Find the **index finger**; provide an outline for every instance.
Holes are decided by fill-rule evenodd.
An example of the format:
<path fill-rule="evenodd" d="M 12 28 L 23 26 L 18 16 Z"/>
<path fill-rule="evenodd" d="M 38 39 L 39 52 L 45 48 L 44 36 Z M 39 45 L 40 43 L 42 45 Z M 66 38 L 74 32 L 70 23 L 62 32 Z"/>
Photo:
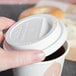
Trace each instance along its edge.
<path fill-rule="evenodd" d="M 15 23 L 15 21 L 9 18 L 5 17 L 0 17 L 0 29 L 1 31 L 5 29 L 7 29 Z"/>

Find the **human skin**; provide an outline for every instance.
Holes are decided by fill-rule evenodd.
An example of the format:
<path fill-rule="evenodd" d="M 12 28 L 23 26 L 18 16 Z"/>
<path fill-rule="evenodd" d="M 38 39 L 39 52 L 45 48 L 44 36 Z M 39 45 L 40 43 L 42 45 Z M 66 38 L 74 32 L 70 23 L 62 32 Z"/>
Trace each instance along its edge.
<path fill-rule="evenodd" d="M 7 49 L 7 51 L 2 48 L 0 48 L 0 71 L 3 71 L 9 69 L 18 67 L 23 66 L 24 66 L 35 63 L 39 62 L 43 60 L 44 60 L 45 56 L 45 55 L 42 51 L 36 50 L 30 50 L 26 51 L 28 50 L 22 51 L 24 50 L 18 51 L 14 51 L 10 50 L 9 52 Z M 2 43 L 4 39 L 4 35 L 2 31 L 2 30 L 7 29 L 12 26 L 15 22 L 14 20 L 4 17 L 0 17 L 0 43 Z"/>

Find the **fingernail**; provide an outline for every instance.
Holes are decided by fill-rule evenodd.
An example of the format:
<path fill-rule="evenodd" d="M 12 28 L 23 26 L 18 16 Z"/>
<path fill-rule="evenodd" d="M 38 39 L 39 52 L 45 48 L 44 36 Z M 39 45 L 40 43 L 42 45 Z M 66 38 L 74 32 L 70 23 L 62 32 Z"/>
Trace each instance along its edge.
<path fill-rule="evenodd" d="M 35 53 L 34 60 L 34 62 L 39 62 L 45 59 L 45 53 L 41 52 L 37 53 Z"/>
<path fill-rule="evenodd" d="M 8 29 L 4 29 L 2 31 L 4 35 L 6 33 Z"/>

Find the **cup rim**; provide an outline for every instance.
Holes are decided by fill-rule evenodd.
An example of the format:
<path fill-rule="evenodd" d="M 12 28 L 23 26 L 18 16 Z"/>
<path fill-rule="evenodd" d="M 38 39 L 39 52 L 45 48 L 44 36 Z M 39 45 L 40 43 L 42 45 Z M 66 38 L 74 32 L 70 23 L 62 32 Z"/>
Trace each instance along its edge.
<path fill-rule="evenodd" d="M 51 62 L 55 62 L 65 56 L 66 56 L 69 51 L 70 47 L 69 41 L 65 41 L 65 43 L 64 43 L 65 45 L 66 42 L 67 47 L 65 52 L 60 56 L 54 59 L 47 61 L 39 62 L 34 64 L 45 64 Z M 64 46 L 63 44 L 63 48 Z"/>
<path fill-rule="evenodd" d="M 47 61 L 46 61 L 35 63 L 33 64 L 45 64 L 51 62 L 55 62 L 65 56 L 66 56 L 69 51 L 70 47 L 69 41 L 64 41 L 66 42 L 62 45 L 64 46 L 65 43 L 67 45 L 66 51 L 60 56 L 54 59 Z M 8 46 L 8 44 L 7 46 L 5 40 L 3 45 L 4 49 L 8 50 L 7 49 L 6 46 L 10 49 Z"/>

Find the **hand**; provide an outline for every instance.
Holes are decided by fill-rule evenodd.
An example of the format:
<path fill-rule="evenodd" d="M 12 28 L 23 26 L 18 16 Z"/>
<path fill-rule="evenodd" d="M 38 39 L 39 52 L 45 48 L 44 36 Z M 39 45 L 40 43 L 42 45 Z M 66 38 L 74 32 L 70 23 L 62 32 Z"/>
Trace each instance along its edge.
<path fill-rule="evenodd" d="M 0 71 L 3 71 L 9 69 L 18 67 L 31 64 L 34 63 L 39 62 L 43 60 L 44 60 L 45 56 L 43 52 L 41 51 L 34 50 L 24 51 L 7 51 L 1 48 L 0 49 Z M 4 36 L 2 31 L 3 29 L 7 29 L 12 25 L 16 22 L 15 21 L 11 19 L 9 19 L 5 17 L 0 17 L 0 43 L 3 42 L 4 38 Z"/>

